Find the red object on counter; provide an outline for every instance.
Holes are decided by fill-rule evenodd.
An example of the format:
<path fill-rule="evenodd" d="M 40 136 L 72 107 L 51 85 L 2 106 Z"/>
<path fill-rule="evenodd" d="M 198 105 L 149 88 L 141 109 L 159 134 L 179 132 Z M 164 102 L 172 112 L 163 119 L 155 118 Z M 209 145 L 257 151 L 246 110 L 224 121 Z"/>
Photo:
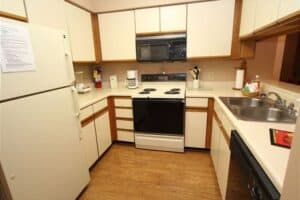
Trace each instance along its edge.
<path fill-rule="evenodd" d="M 102 88 L 102 82 L 95 82 L 95 88 Z"/>
<path fill-rule="evenodd" d="M 287 131 L 275 129 L 270 128 L 270 134 L 271 144 L 274 145 L 287 148 L 291 148 L 291 146 L 293 138 L 293 133 Z"/>

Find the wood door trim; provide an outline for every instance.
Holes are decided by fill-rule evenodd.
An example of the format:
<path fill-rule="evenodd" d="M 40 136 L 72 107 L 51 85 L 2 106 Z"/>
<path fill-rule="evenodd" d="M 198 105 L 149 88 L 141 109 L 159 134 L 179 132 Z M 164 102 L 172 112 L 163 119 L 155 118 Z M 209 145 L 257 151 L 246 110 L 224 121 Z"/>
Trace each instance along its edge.
<path fill-rule="evenodd" d="M 84 127 L 90 123 L 94 121 L 95 117 L 94 118 L 94 114 L 82 120 L 81 121 L 81 127 Z"/>
<path fill-rule="evenodd" d="M 116 117 L 114 101 L 114 97 L 111 96 L 107 98 L 108 106 L 109 116 L 110 122 L 111 134 L 111 138 L 113 142 L 117 140 L 117 134 L 116 121 Z"/>
<path fill-rule="evenodd" d="M 219 127 L 226 142 L 229 148 L 230 143 L 230 139 L 223 125 L 216 112 L 214 110 L 213 112 L 213 116 L 214 116 Z"/>
<path fill-rule="evenodd" d="M 13 14 L 6 12 L 0 11 L 0 17 L 2 17 L 15 20 L 24 22 L 28 22 L 28 18 L 26 17 L 21 16 Z"/>
<path fill-rule="evenodd" d="M 94 113 L 94 118 L 96 119 L 100 117 L 108 111 L 108 107 L 106 107 L 102 109 L 101 110 Z"/>
<path fill-rule="evenodd" d="M 96 63 L 100 63 L 102 56 L 101 45 L 100 34 L 100 30 L 98 16 L 97 14 L 91 14 L 92 29 L 93 33 L 94 50 Z"/>
<path fill-rule="evenodd" d="M 117 128 L 117 131 L 122 131 L 133 132 L 135 130 L 131 129 L 121 128 Z"/>
<path fill-rule="evenodd" d="M 208 101 L 207 119 L 206 132 L 205 143 L 205 147 L 208 149 L 210 149 L 211 145 L 212 129 L 213 112 L 214 108 L 214 98 L 209 98 Z"/>
<path fill-rule="evenodd" d="M 77 3 L 74 2 L 70 0 L 63 0 L 66 2 L 76 7 L 91 13 L 95 13 L 94 12 L 82 6 Z"/>
<path fill-rule="evenodd" d="M 206 107 L 186 107 L 185 110 L 187 112 L 207 112 L 208 110 L 208 108 Z"/>
<path fill-rule="evenodd" d="M 133 121 L 133 118 L 128 118 L 120 117 L 116 117 L 116 120 L 131 121 Z"/>

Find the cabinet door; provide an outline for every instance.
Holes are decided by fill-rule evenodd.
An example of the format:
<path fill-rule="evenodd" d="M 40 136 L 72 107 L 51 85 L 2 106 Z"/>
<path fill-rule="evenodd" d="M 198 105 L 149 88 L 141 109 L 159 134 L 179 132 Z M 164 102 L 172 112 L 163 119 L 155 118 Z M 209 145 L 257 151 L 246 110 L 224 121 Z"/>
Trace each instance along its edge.
<path fill-rule="evenodd" d="M 33 24 L 36 24 L 46 26 L 50 28 L 61 30 L 66 32 L 68 31 L 65 14 L 64 5 L 64 0 L 26 0 L 26 8 L 29 22 Z"/>
<path fill-rule="evenodd" d="M 135 39 L 135 32 L 134 15 L 134 11 L 125 11 L 123 12 L 118 12 L 102 14 L 98 14 L 99 20 L 100 33 L 102 56 L 102 61 L 123 60 L 136 60 Z"/>
<path fill-rule="evenodd" d="M 24 0 L 0 0 L 0 12 L 4 12 L 8 14 L 15 15 L 17 16 L 27 18 L 24 4 Z"/>
<path fill-rule="evenodd" d="M 82 141 L 85 151 L 86 158 L 88 166 L 89 167 L 91 167 L 95 162 L 98 158 L 97 141 L 96 137 L 95 128 L 93 121 L 86 125 L 87 126 L 82 127 Z"/>
<path fill-rule="evenodd" d="M 160 31 L 160 25 L 159 12 L 159 8 L 150 8 L 146 9 L 141 9 L 135 10 L 135 19 L 136 33 L 156 33 Z"/>
<path fill-rule="evenodd" d="M 256 6 L 257 0 L 243 0 L 242 7 L 242 12 L 240 28 L 240 37 L 248 35 L 253 33 L 254 32 L 255 18 Z"/>
<path fill-rule="evenodd" d="M 220 189 L 221 193 L 222 199 L 225 200 L 227 187 L 227 182 L 229 169 L 230 159 L 230 152 L 229 145 L 226 141 L 222 133 L 221 133 L 219 141 L 219 154 L 218 161 L 217 176 Z"/>
<path fill-rule="evenodd" d="M 219 1 L 210 1 L 191 4 L 188 5 L 187 30 L 187 54 L 188 58 L 199 57 L 231 56 L 231 50 L 233 27 L 233 22 L 235 2 L 234 0 L 221 0 Z"/>
<path fill-rule="evenodd" d="M 211 145 L 211 151 L 210 149 L 212 159 L 214 166 L 216 173 L 217 171 L 218 166 L 219 150 L 219 143 L 221 131 L 215 118 L 213 118 L 212 128 Z"/>
<path fill-rule="evenodd" d="M 185 127 L 185 146 L 188 147 L 201 148 L 205 148 L 206 131 L 207 121 L 207 113 L 205 112 L 188 112 L 190 111 L 186 112 Z"/>
<path fill-rule="evenodd" d="M 278 19 L 280 19 L 284 17 L 287 17 L 289 15 L 293 15 L 295 13 L 300 11 L 300 1 L 298 0 L 280 0 L 280 5 L 279 10 Z"/>
<path fill-rule="evenodd" d="M 173 32 L 181 31 L 185 31 L 186 29 L 186 5 L 174 5 L 176 6 L 171 6 L 161 7 L 160 10 L 161 31 L 162 32 L 170 32 L 175 31 Z"/>
<path fill-rule="evenodd" d="M 257 0 L 256 12 L 255 25 L 255 30 L 257 30 L 269 25 L 275 23 L 278 15 L 278 11 L 280 0 Z"/>
<path fill-rule="evenodd" d="M 73 61 L 94 61 L 96 60 L 95 55 L 95 51 L 93 37 L 93 33 L 91 15 L 90 13 L 69 3 L 66 2 L 65 5 L 66 15 L 68 28 L 70 36 L 71 47 L 72 51 Z"/>
<path fill-rule="evenodd" d="M 110 124 L 109 116 L 108 112 L 107 112 L 95 119 L 95 123 L 97 136 L 97 141 L 98 145 L 99 155 L 100 156 L 107 150 L 112 143 L 111 139 L 111 135 Z"/>

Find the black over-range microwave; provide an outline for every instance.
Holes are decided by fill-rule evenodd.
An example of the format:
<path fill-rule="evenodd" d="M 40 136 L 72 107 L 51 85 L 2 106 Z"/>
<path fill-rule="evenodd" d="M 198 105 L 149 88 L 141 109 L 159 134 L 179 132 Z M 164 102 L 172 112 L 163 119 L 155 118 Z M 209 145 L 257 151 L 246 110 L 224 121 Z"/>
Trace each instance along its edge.
<path fill-rule="evenodd" d="M 148 62 L 171 61 L 185 61 L 186 59 L 186 35 L 187 34 L 184 33 L 180 34 L 175 34 L 156 36 L 149 36 L 137 37 L 136 40 L 136 51 L 137 61 L 140 62 Z"/>

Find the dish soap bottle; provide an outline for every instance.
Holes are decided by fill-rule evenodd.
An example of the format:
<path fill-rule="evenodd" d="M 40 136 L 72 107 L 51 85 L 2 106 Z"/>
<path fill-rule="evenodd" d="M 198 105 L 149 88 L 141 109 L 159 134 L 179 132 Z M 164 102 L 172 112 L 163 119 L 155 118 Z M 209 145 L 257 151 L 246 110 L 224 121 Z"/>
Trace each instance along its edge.
<path fill-rule="evenodd" d="M 260 80 L 259 75 L 256 75 L 254 81 L 253 79 L 253 83 L 256 83 L 257 89 L 257 91 L 260 91 Z"/>

